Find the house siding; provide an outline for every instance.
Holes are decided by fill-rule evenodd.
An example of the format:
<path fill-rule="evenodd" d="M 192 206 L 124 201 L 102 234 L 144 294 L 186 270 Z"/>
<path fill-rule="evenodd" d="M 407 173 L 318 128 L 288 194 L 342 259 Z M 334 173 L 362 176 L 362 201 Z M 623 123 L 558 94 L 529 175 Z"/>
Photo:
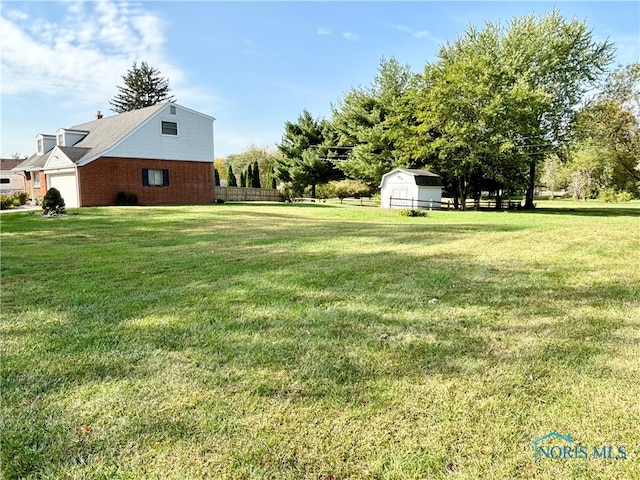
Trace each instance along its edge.
<path fill-rule="evenodd" d="M 108 152 L 110 157 L 144 158 L 155 158 L 167 160 L 198 161 L 207 161 L 214 158 L 213 119 L 186 110 L 177 105 L 175 114 L 170 113 L 171 104 L 167 104 L 164 108 L 147 120 L 131 135 Z M 162 134 L 162 121 L 178 123 L 178 136 Z"/>
<path fill-rule="evenodd" d="M 206 204 L 215 202 L 215 184 L 212 161 L 203 162 L 176 160 L 165 160 L 112 157 L 102 157 L 78 169 L 80 197 L 80 206 L 117 205 L 117 192 L 136 193 L 139 205 L 194 204 Z M 142 169 L 155 169 L 168 170 L 169 186 L 143 186 L 142 177 Z"/>

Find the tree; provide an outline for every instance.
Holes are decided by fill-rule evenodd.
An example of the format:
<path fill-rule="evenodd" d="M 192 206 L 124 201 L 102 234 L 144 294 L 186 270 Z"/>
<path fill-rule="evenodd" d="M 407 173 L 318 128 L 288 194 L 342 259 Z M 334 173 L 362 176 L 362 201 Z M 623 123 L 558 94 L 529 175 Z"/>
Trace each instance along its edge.
<path fill-rule="evenodd" d="M 42 204 L 43 212 L 46 215 L 52 216 L 64 214 L 66 211 L 65 207 L 65 203 L 62 197 L 60 191 L 53 187 L 48 190 L 43 198 Z"/>
<path fill-rule="evenodd" d="M 221 158 L 216 158 L 214 161 L 214 166 L 218 171 L 221 179 L 223 180 L 227 180 L 227 179 L 226 175 L 228 170 L 228 166 L 225 160 Z"/>
<path fill-rule="evenodd" d="M 241 171 L 240 176 L 240 182 L 239 186 L 242 188 L 246 188 L 247 187 L 246 178 L 246 173 L 245 171 Z"/>
<path fill-rule="evenodd" d="M 252 171 L 251 182 L 251 187 L 256 188 L 261 188 L 260 174 L 259 165 L 257 161 L 258 160 L 256 160 L 253 165 Z"/>
<path fill-rule="evenodd" d="M 236 187 L 237 185 L 237 180 L 233 172 L 233 168 L 232 165 L 229 165 L 227 176 L 227 181 L 228 181 L 227 185 L 231 187 Z"/>
<path fill-rule="evenodd" d="M 132 67 L 122 78 L 124 82 L 124 86 L 117 86 L 118 93 L 108 102 L 114 107 L 110 110 L 120 113 L 134 110 L 154 105 L 162 102 L 175 101 L 174 97 L 169 94 L 170 90 L 168 79 L 161 77 L 158 69 L 149 66 L 144 60 L 139 67 L 135 61 Z"/>
<path fill-rule="evenodd" d="M 536 168 L 548 153 L 557 153 L 562 156 L 567 145 L 570 141 L 570 134 L 574 126 L 578 105 L 586 93 L 594 86 L 613 58 L 614 48 L 608 41 L 598 42 L 594 40 L 592 31 L 588 30 L 586 23 L 578 20 L 566 21 L 555 8 L 551 13 L 538 20 L 533 15 L 515 19 L 511 24 L 505 39 L 505 53 L 513 71 L 520 76 L 523 83 L 529 90 L 538 92 L 547 97 L 544 108 L 537 116 L 526 123 L 526 136 L 517 139 L 529 156 L 528 188 L 526 193 L 525 208 L 532 208 L 536 177 Z"/>
<path fill-rule="evenodd" d="M 269 183 L 267 178 L 268 172 L 270 172 L 275 164 L 282 156 L 276 149 L 267 147 L 259 147 L 255 145 L 250 145 L 246 150 L 240 153 L 227 155 L 226 163 L 233 166 L 234 171 L 245 171 L 250 164 L 255 166 L 256 160 L 259 165 L 259 172 L 261 176 L 260 185 L 265 185 Z"/>
<path fill-rule="evenodd" d="M 332 106 L 332 124 L 337 133 L 338 146 L 343 147 L 340 153 L 339 167 L 350 177 L 359 179 L 374 188 L 378 186 L 383 175 L 395 167 L 411 166 L 411 155 L 406 155 L 406 149 L 399 148 L 401 136 L 397 129 L 406 126 L 406 111 L 402 109 L 403 101 L 407 92 L 412 86 L 413 76 L 408 66 L 403 66 L 394 58 L 387 60 L 382 58 L 377 75 L 369 88 L 355 88 L 346 93 L 342 99 Z"/>
<path fill-rule="evenodd" d="M 626 191 L 636 197 L 640 195 L 640 64 L 636 63 L 619 68 L 610 74 L 598 94 L 584 105 L 577 117 L 577 131 L 575 137 L 576 147 L 572 152 L 591 157 L 591 180 L 597 190 L 612 189 L 617 192 Z M 582 162 L 572 158 L 569 168 L 581 168 Z"/>
<path fill-rule="evenodd" d="M 248 164 L 246 172 L 245 170 L 244 181 L 244 187 L 251 187 L 252 178 L 253 178 L 252 164 Z"/>
<path fill-rule="evenodd" d="M 302 192 L 307 186 L 311 186 L 311 196 L 315 199 L 315 189 L 317 185 L 326 183 L 341 176 L 340 172 L 335 166 L 330 156 L 333 138 L 331 134 L 331 126 L 325 119 L 314 119 L 308 111 L 304 110 L 296 123 L 285 122 L 285 132 L 281 143 L 277 146 L 282 156 L 273 167 L 277 178 L 284 182 L 291 182 L 294 192 Z"/>
<path fill-rule="evenodd" d="M 553 200 L 555 191 L 565 182 L 565 175 L 563 174 L 562 163 L 557 155 L 549 155 L 544 161 L 544 167 L 541 179 L 542 184 L 549 190 L 551 200 Z"/>
<path fill-rule="evenodd" d="M 214 174 L 215 182 L 215 186 L 220 186 L 220 177 L 219 172 L 217 168 L 214 168 Z"/>
<path fill-rule="evenodd" d="M 588 89 L 593 86 L 612 58 L 612 45 L 607 42 L 597 43 L 584 23 L 576 20 L 568 22 L 555 10 L 542 18 L 528 16 L 514 19 L 506 28 L 498 24 L 488 23 L 482 31 L 472 27 L 454 42 L 442 46 L 435 64 L 427 66 L 422 81 L 420 109 L 417 115 L 421 124 L 417 130 L 433 134 L 429 145 L 439 172 L 454 179 L 460 200 L 470 193 L 477 198 L 482 189 L 513 189 L 526 186 L 525 207 L 532 208 L 537 166 L 552 152 L 563 157 L 568 145 L 578 105 Z"/>

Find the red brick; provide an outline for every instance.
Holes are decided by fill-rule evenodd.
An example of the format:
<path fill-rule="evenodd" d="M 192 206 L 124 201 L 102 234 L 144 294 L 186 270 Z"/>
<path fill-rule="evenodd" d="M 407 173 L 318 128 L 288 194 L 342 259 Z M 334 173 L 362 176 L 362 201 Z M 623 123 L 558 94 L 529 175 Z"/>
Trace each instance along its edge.
<path fill-rule="evenodd" d="M 190 204 L 206 204 L 215 202 L 215 182 L 212 162 L 177 161 L 164 160 L 102 157 L 78 169 L 80 192 L 80 206 L 116 205 L 117 201 L 117 192 L 136 193 L 139 205 Z M 169 186 L 142 186 L 142 169 L 167 169 L 169 173 Z"/>

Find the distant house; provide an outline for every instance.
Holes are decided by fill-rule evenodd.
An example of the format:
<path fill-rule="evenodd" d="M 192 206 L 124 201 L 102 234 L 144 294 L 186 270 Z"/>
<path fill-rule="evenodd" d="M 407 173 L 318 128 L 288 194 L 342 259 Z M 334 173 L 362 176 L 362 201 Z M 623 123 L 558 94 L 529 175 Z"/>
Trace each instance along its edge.
<path fill-rule="evenodd" d="M 21 160 L 17 159 L 0 159 L 0 194 L 10 194 L 17 191 L 26 191 L 26 182 L 24 174 L 22 174 L 11 170 L 21 163 Z"/>
<path fill-rule="evenodd" d="M 152 106 L 103 118 L 99 111 L 95 120 L 68 128 L 60 128 L 55 135 L 42 134 L 36 135 L 36 153 L 14 168 L 13 172 L 22 172 L 26 177 L 26 190 L 32 199 L 40 201 L 48 189 L 54 187 L 60 191 L 67 207 L 80 207 L 117 204 L 117 192 L 135 193 L 140 205 L 179 204 L 202 204 L 215 202 L 213 128 L 214 118 L 173 103 L 163 103 Z"/>
<path fill-rule="evenodd" d="M 380 186 L 381 192 L 381 207 L 386 208 L 440 208 L 443 185 L 441 177 L 426 170 L 398 168 L 383 175 Z"/>

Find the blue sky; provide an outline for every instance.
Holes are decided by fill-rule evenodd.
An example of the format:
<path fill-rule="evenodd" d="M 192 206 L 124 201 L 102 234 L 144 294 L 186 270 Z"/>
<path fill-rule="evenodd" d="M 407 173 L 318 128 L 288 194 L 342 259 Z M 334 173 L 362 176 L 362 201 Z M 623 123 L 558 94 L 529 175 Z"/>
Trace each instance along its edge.
<path fill-rule="evenodd" d="M 3 1 L 1 5 L 0 44 L 1 156 L 8 159 L 14 152 L 26 157 L 35 151 L 35 136 L 92 120 L 97 110 L 111 116 L 109 101 L 132 62 L 145 60 L 169 79 L 177 103 L 215 117 L 215 157 L 242 152 L 252 144 L 272 147 L 280 141 L 285 121 L 295 121 L 305 107 L 315 116 L 331 117 L 331 103 L 339 100 L 350 88 L 371 84 L 382 58 L 394 57 L 417 73 L 436 58 L 437 50 L 446 41 L 454 41 L 470 24 L 480 27 L 489 21 L 507 23 L 512 17 L 530 14 L 543 15 L 556 7 L 565 17 L 585 20 L 599 42 L 608 39 L 618 47 L 616 63 L 640 62 L 640 2 L 569 2 L 446 2 L 424 1 L 402 2 L 281 2 L 149 1 L 127 2 L 106 1 L 24 2 Z"/>

